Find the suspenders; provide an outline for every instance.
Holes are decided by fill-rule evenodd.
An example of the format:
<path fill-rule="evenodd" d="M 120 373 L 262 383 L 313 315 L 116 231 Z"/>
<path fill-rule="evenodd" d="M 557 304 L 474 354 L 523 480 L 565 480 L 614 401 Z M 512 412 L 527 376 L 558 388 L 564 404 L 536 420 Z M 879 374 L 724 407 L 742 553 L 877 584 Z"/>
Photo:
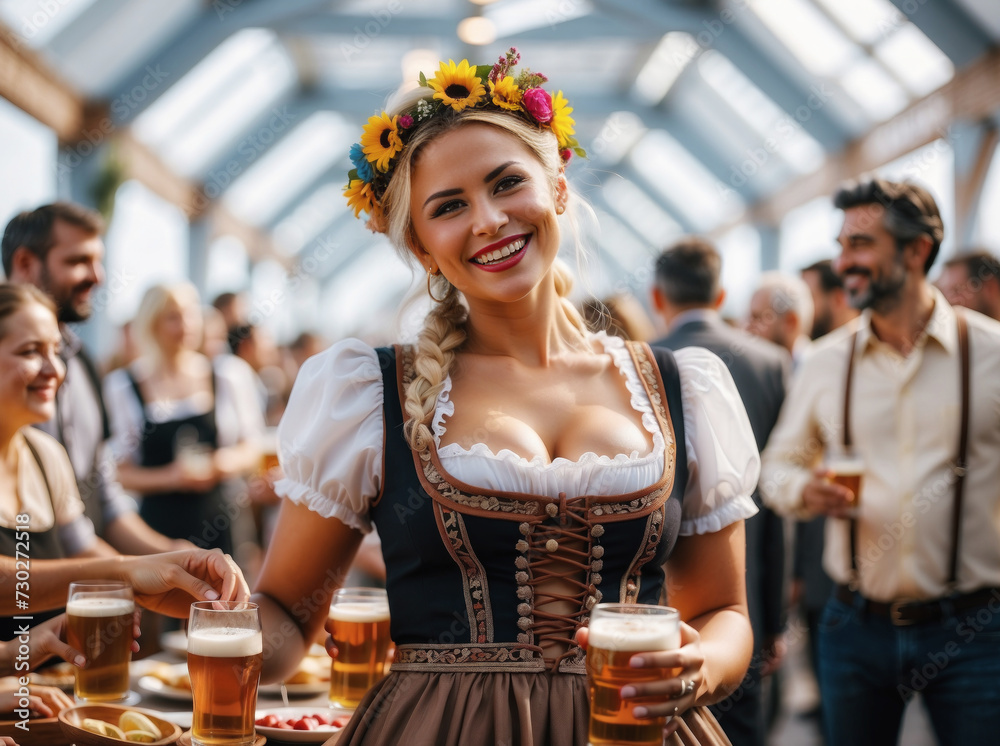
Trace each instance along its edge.
<path fill-rule="evenodd" d="M 952 540 L 947 583 L 948 593 L 953 593 L 957 583 L 962 510 L 967 462 L 970 398 L 970 358 L 967 323 L 963 313 L 955 309 L 959 345 L 961 392 L 961 413 L 960 434 L 957 458 L 952 468 L 955 475 L 954 496 L 952 516 Z M 851 337 L 845 384 L 843 431 L 843 443 L 846 448 L 852 446 L 852 435 L 850 410 L 855 351 L 858 332 Z M 855 591 L 859 590 L 860 580 L 857 564 L 857 521 L 852 517 L 849 524 L 850 542 L 850 588 Z"/>

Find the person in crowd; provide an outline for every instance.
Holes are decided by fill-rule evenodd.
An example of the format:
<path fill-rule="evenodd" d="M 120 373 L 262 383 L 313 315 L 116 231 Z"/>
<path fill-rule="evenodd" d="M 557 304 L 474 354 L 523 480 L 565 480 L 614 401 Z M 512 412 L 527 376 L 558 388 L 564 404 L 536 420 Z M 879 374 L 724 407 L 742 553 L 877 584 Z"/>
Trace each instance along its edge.
<path fill-rule="evenodd" d="M 984 250 L 973 250 L 957 254 L 945 262 L 940 276 L 935 284 L 952 305 L 966 307 L 983 314 L 995 320 L 1000 320 L 1000 260 L 993 254 Z"/>
<path fill-rule="evenodd" d="M 689 236 L 663 251 L 657 260 L 652 294 L 654 307 L 669 329 L 667 336 L 652 343 L 675 351 L 695 347 L 711 350 L 727 365 L 746 409 L 759 451 L 763 449 L 778 416 L 784 396 L 789 357 L 780 347 L 729 327 L 718 315 L 726 294 L 720 283 L 722 259 L 714 246 L 702 239 Z M 747 600 L 754 637 L 754 658 L 739 690 L 712 709 L 734 746 L 764 746 L 766 739 L 762 693 L 762 673 L 777 668 L 783 655 L 785 555 L 783 520 L 762 504 L 756 490 L 753 496 L 760 512 L 746 521 Z"/>
<path fill-rule="evenodd" d="M 1000 324 L 977 313 L 958 313 L 927 280 L 945 231 L 934 197 L 918 185 L 875 178 L 844 186 L 833 201 L 844 212 L 836 268 L 860 317 L 821 339 L 803 361 L 763 457 L 762 492 L 776 510 L 801 517 L 827 515 L 824 567 L 838 585 L 820 620 L 819 657 L 824 720 L 828 744 L 882 745 L 896 742 L 904 707 L 919 691 L 940 744 L 989 743 L 1000 728 L 1000 648 L 996 644 L 1000 628 L 1000 528 L 1000 429 L 996 414 L 1000 405 Z M 833 473 L 821 466 L 824 449 L 852 447 L 863 461 L 859 492 L 832 481 Z"/>
<path fill-rule="evenodd" d="M 12 640 L 15 623 L 11 617 L 17 613 L 14 584 L 16 575 L 15 559 L 19 534 L 28 533 L 32 576 L 31 609 L 35 624 L 45 620 L 44 612 L 60 608 L 73 575 L 85 567 L 101 569 L 105 577 L 119 577 L 125 572 L 141 592 L 156 572 L 162 576 L 148 592 L 163 593 L 163 580 L 205 593 L 210 590 L 203 581 L 195 587 L 191 574 L 200 569 L 202 577 L 223 578 L 226 593 L 232 593 L 236 579 L 246 587 L 231 560 L 208 559 L 205 554 L 154 555 L 146 561 L 116 555 L 88 565 L 75 559 L 102 554 L 95 548 L 96 539 L 91 531 L 89 544 L 81 543 L 79 525 L 86 521 L 68 455 L 55 439 L 30 425 L 50 419 L 65 370 L 59 351 L 62 340 L 52 300 L 34 286 L 0 282 L 0 457 L 0 575 L 12 592 L 0 595 L 0 617 L 3 628 L 0 640 Z M 162 562 L 163 556 L 177 561 Z M 182 565 L 172 570 L 167 564 Z M 219 572 L 220 561 L 226 570 Z"/>
<path fill-rule="evenodd" d="M 226 330 L 249 323 L 249 313 L 246 295 L 241 292 L 223 292 L 214 298 L 211 305 L 222 314 Z"/>
<path fill-rule="evenodd" d="M 640 303 L 632 294 L 622 293 L 602 299 L 591 298 L 583 303 L 583 316 L 588 325 L 595 329 L 603 329 L 610 334 L 634 341 L 651 341 L 656 334 L 653 324 Z"/>
<path fill-rule="evenodd" d="M 279 420 L 285 404 L 284 394 L 289 385 L 285 378 L 285 372 L 281 366 L 278 350 L 269 332 L 263 327 L 248 324 L 230 328 L 227 336 L 230 353 L 246 362 L 252 372 L 260 394 L 265 415 L 265 421 L 270 425 L 275 425 Z"/>
<path fill-rule="evenodd" d="M 124 322 L 119 329 L 118 339 L 113 351 L 104 361 L 100 371 L 102 377 L 109 372 L 126 366 L 135 360 L 139 354 L 131 328 L 131 322 Z"/>
<path fill-rule="evenodd" d="M 73 203 L 57 202 L 17 215 L 7 224 L 2 241 L 2 259 L 5 273 L 10 281 L 34 285 L 50 296 L 56 304 L 61 338 L 60 357 L 66 370 L 64 383 L 58 391 L 53 417 L 35 426 L 54 437 L 68 452 L 90 527 L 81 522 L 79 536 L 63 536 L 65 547 L 72 555 L 95 530 L 102 540 L 97 543 L 98 550 L 107 553 L 145 554 L 170 550 L 190 545 L 172 540 L 151 529 L 137 514 L 134 501 L 125 494 L 117 481 L 114 460 L 108 447 L 110 428 L 97 367 L 68 323 L 85 321 L 92 315 L 95 289 L 103 282 L 103 219 L 96 213 Z"/>
<path fill-rule="evenodd" d="M 750 426 L 729 372 L 718 358 L 705 350 L 657 351 L 589 330 L 567 296 L 572 285 L 567 267 L 557 260 L 561 219 L 573 202 L 564 171 L 576 142 L 566 100 L 543 89 L 544 76 L 512 70 L 518 58 L 513 48 L 491 71 L 447 62 L 406 100 L 370 120 L 352 153 L 355 166 L 346 193 L 349 203 L 425 274 L 432 305 L 416 344 L 375 350 L 356 340 L 344 340 L 305 363 L 278 431 L 285 501 L 254 597 L 261 606 L 266 639 L 264 680 L 277 680 L 292 669 L 327 618 L 327 604 L 364 535 L 374 522 L 382 536 L 395 656 L 391 671 L 366 697 L 341 735 L 340 744 L 542 744 L 583 746 L 587 741 L 588 697 L 583 652 L 590 609 L 598 602 L 658 603 L 664 595 L 682 613 L 682 648 L 633 656 L 633 666 L 677 668 L 676 676 L 623 688 L 622 694 L 637 718 L 672 716 L 667 729 L 688 740 L 695 731 L 708 744 L 725 738 L 703 705 L 723 699 L 742 681 L 753 648 L 745 601 L 743 519 L 753 514 L 758 458 Z"/>
<path fill-rule="evenodd" d="M 323 337 L 315 332 L 303 331 L 287 346 L 287 350 L 294 363 L 294 367 L 289 378 L 293 380 L 298 371 L 307 359 L 325 350 L 330 345 Z"/>
<path fill-rule="evenodd" d="M 213 306 L 209 305 L 202 307 L 202 338 L 198 350 L 211 360 L 221 355 L 230 354 L 228 335 L 228 329 L 223 314 Z"/>
<path fill-rule="evenodd" d="M 792 357 L 793 370 L 797 365 L 809 343 L 809 333 L 812 327 L 813 309 L 811 294 L 807 285 L 799 278 L 775 270 L 761 275 L 757 289 L 752 296 L 745 328 L 750 333 L 784 347 Z"/>
<path fill-rule="evenodd" d="M 818 638 L 820 617 L 833 588 L 833 582 L 823 569 L 822 563 L 825 541 L 825 515 L 795 522 L 790 599 L 793 605 L 799 605 L 808 635 L 809 662 L 814 675 L 819 682 Z M 810 340 L 815 340 L 842 326 L 859 315 L 859 311 L 850 304 L 842 277 L 834 270 L 832 260 L 827 259 L 816 262 L 800 270 L 800 275 L 809 287 L 813 298 L 814 314 Z M 818 701 L 816 707 L 806 713 L 812 718 L 821 718 L 822 709 Z"/>
<path fill-rule="evenodd" d="M 813 303 L 813 319 L 809 339 L 815 340 L 840 327 L 860 314 L 857 310 L 850 305 L 842 278 L 834 270 L 832 260 L 827 259 L 818 261 L 800 270 L 800 276 L 809 288 Z"/>
<path fill-rule="evenodd" d="M 259 464 L 259 443 L 263 425 L 259 405 L 240 377 L 220 360 L 215 363 L 196 350 L 201 340 L 201 319 L 197 291 L 188 283 L 152 286 L 143 297 L 133 325 L 143 354 L 129 367 L 110 373 L 105 381 L 105 396 L 108 401 L 120 480 L 124 487 L 142 495 L 141 515 L 152 526 L 169 537 L 186 539 L 201 547 L 217 547 L 232 554 L 232 528 L 240 513 L 240 506 L 225 497 L 223 481 L 253 472 Z"/>

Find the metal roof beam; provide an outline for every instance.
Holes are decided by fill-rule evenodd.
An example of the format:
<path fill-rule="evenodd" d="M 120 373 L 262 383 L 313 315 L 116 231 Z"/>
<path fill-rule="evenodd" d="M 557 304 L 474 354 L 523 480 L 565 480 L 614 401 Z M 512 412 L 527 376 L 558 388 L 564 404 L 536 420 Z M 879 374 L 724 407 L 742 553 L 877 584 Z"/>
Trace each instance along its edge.
<path fill-rule="evenodd" d="M 338 159 L 327 169 L 286 196 L 284 204 L 275 215 L 262 226 L 266 230 L 272 230 L 283 221 L 295 213 L 298 207 L 317 191 L 328 184 L 335 182 L 347 183 L 347 174 L 352 167 L 349 160 Z"/>
<path fill-rule="evenodd" d="M 757 223 L 776 225 L 791 210 L 815 198 L 829 195 L 843 181 L 871 171 L 936 140 L 948 136 L 949 126 L 956 121 L 977 121 L 997 116 L 1000 105 L 1000 87 L 995 82 L 1000 79 L 1000 50 L 994 50 L 957 74 L 954 78 L 939 89 L 911 105 L 891 119 L 880 124 L 836 153 L 831 153 L 822 167 L 816 171 L 794 180 L 779 191 L 751 208 L 750 218 Z M 733 226 L 729 225 L 717 229 L 720 233 Z"/>
<path fill-rule="evenodd" d="M 650 29 L 661 36 L 669 31 L 686 31 L 696 33 L 706 28 L 718 14 L 711 12 L 707 4 L 698 7 L 691 3 L 672 0 L 592 0 L 593 5 L 604 12 L 609 16 L 622 19 L 630 19 L 637 27 Z"/>
<path fill-rule="evenodd" d="M 989 36 L 961 5 L 951 0 L 890 0 L 904 16 L 916 26 L 959 68 L 964 67 L 988 51 L 994 45 Z"/>
<path fill-rule="evenodd" d="M 746 72 L 756 86 L 779 107 L 792 117 L 827 150 L 837 150 L 845 145 L 851 134 L 846 126 L 831 116 L 831 109 L 836 106 L 837 91 L 823 81 L 808 82 L 795 79 L 783 68 L 768 57 L 736 26 L 732 25 L 715 39 L 714 48 L 724 55 L 738 68 Z"/>
<path fill-rule="evenodd" d="M 682 229 L 686 233 L 696 233 L 700 232 L 681 209 L 672 201 L 668 198 L 646 178 L 635 170 L 629 163 L 623 161 L 616 169 L 614 173 L 631 182 L 673 219 Z"/>
<path fill-rule="evenodd" d="M 40 122 L 53 129 L 61 143 L 74 143 L 81 139 L 87 117 L 86 107 L 82 98 L 54 73 L 36 53 L 26 47 L 21 37 L 0 23 L 0 95 Z M 99 131 L 95 142 L 90 145 L 91 151 L 105 140 L 105 134 Z"/>
<path fill-rule="evenodd" d="M 84 43 L 100 30 L 110 19 L 121 11 L 122 7 L 119 3 L 111 2 L 93 2 L 58 31 L 50 40 L 45 43 L 45 49 L 58 58 L 67 59 Z"/>
<path fill-rule="evenodd" d="M 249 27 L 270 27 L 282 21 L 328 5 L 328 0 L 285 0 L 279 3 L 268 0 L 219 0 L 209 4 L 200 13 L 138 64 L 123 74 L 107 93 L 114 125 L 120 126 L 133 120 L 150 106 L 232 34 Z M 141 96 L 134 94 L 138 90 L 143 91 Z"/>

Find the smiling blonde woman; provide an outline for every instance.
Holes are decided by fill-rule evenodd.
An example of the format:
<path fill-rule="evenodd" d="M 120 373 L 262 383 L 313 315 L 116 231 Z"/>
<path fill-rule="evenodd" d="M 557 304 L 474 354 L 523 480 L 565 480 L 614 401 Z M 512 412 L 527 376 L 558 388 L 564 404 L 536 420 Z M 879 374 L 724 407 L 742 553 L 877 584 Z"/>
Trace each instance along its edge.
<path fill-rule="evenodd" d="M 720 700 L 739 685 L 750 659 L 751 637 L 745 602 L 743 519 L 757 512 L 751 497 L 759 467 L 753 436 L 735 386 L 721 360 L 702 350 L 661 352 L 589 330 L 568 300 L 571 277 L 557 257 L 565 216 L 574 206 L 564 167 L 578 148 L 566 99 L 544 90 L 545 76 L 515 69 L 519 57 L 514 49 L 493 66 L 446 63 L 402 105 L 372 118 L 351 154 L 355 164 L 345 194 L 356 213 L 367 212 L 369 228 L 387 233 L 404 258 L 425 273 L 433 305 L 416 344 L 373 349 L 356 340 L 343 341 L 303 365 L 279 431 L 284 505 L 257 589 L 265 630 L 265 680 L 289 674 L 326 621 L 329 601 L 364 534 L 377 525 L 385 560 L 395 658 L 388 676 L 369 692 L 339 740 L 343 744 L 499 744 L 582 746 L 588 742 L 588 700 L 583 629 L 596 602 L 656 604 L 665 598 L 682 612 L 682 648 L 633 656 L 631 665 L 679 672 L 621 693 L 637 719 L 683 714 L 666 725 L 672 743 L 728 743 L 701 705 Z"/>

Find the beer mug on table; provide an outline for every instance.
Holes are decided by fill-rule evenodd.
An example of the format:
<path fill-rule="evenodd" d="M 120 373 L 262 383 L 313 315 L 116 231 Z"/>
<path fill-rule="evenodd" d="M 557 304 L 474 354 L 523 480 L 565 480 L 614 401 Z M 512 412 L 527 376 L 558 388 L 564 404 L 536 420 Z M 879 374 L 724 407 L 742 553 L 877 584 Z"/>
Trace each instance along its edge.
<path fill-rule="evenodd" d="M 255 740 L 254 719 L 258 687 L 262 666 L 262 635 L 258 605 L 246 602 L 202 601 L 193 603 L 190 612 L 188 631 L 188 666 L 193 698 L 192 743 L 196 746 L 250 746 Z"/>
<path fill-rule="evenodd" d="M 832 473 L 830 479 L 832 483 L 845 487 L 852 491 L 853 497 L 848 506 L 855 516 L 858 510 L 864 470 L 864 462 L 860 454 L 851 447 L 835 444 L 827 447 L 824 457 L 824 468 Z"/>
<path fill-rule="evenodd" d="M 109 702 L 125 700 L 129 694 L 129 667 L 132 650 L 134 618 L 134 604 L 132 588 L 126 582 L 110 581 L 83 581 L 70 583 L 66 610 L 67 618 L 67 643 L 82 652 L 87 660 L 86 667 L 76 670 L 75 694 L 78 699 L 93 702 Z"/>
<path fill-rule="evenodd" d="M 680 674 L 680 669 L 633 668 L 628 664 L 632 656 L 644 652 L 665 651 L 680 648 L 680 621 L 678 611 L 669 607 L 638 604 L 609 604 L 597 604 L 591 612 L 586 657 L 590 699 L 589 742 L 592 746 L 610 744 L 639 744 L 660 746 L 667 718 L 635 718 L 632 714 L 633 707 L 647 703 L 640 698 L 622 700 L 619 693 L 623 686 L 673 678 Z M 647 704 L 658 704 L 659 700 L 653 698 Z"/>
<path fill-rule="evenodd" d="M 390 646 L 389 607 L 385 590 L 374 588 L 342 588 L 334 593 L 329 614 L 329 627 L 333 641 L 338 650 L 338 656 L 332 661 L 329 698 L 331 705 L 355 710 L 369 689 L 383 677 L 386 658 Z"/>

